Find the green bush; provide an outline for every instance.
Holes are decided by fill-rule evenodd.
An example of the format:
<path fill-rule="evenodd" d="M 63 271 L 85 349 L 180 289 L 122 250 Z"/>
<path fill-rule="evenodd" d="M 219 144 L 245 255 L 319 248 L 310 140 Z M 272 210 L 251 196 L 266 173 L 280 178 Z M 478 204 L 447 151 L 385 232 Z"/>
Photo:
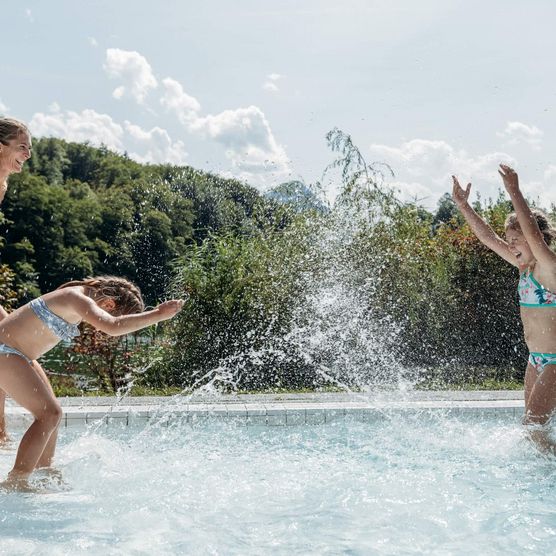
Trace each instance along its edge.
<path fill-rule="evenodd" d="M 283 231 L 270 229 L 244 237 L 229 234 L 209 236 L 201 245 L 192 247 L 187 256 L 176 262 L 176 273 L 172 294 L 188 298 L 187 303 L 172 327 L 174 343 L 167 351 L 163 367 L 164 383 L 191 388 L 210 385 L 226 389 L 254 389 L 270 387 L 299 387 L 313 384 L 314 377 L 295 344 L 287 338 L 293 324 L 293 313 L 305 296 L 307 275 L 313 264 L 310 245 L 306 238 L 306 226 L 300 218 L 296 224 Z"/>

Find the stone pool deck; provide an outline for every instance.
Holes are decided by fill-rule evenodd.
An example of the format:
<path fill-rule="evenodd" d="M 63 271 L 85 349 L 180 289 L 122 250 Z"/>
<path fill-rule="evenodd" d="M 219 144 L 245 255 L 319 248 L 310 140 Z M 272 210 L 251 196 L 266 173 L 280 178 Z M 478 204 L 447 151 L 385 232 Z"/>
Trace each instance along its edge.
<path fill-rule="evenodd" d="M 523 391 L 511 391 L 395 391 L 368 393 L 251 394 L 237 395 L 221 395 L 217 397 L 185 396 L 161 397 L 64 397 L 60 398 L 64 413 L 62 426 L 81 425 L 102 420 L 111 423 L 131 424 L 153 418 L 164 419 L 169 422 L 173 419 L 192 421 L 213 419 L 232 420 L 241 424 L 274 425 L 318 424 L 349 417 L 361 420 L 371 420 L 380 416 L 400 412 L 442 411 L 451 414 L 509 415 L 518 418 L 523 414 Z M 8 399 L 6 409 L 8 426 L 24 425 L 31 422 L 31 415 Z"/>

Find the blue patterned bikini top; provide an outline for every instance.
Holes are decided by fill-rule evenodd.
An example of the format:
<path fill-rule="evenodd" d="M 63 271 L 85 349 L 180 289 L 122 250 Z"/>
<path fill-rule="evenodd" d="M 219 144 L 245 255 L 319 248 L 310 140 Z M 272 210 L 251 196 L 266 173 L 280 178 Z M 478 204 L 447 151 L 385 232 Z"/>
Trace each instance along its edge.
<path fill-rule="evenodd" d="M 520 275 L 519 285 L 518 283 L 519 302 L 521 306 L 532 307 L 556 307 L 556 294 L 543 287 L 534 277 L 532 272 L 528 269 Z"/>
<path fill-rule="evenodd" d="M 30 301 L 30 306 L 38 318 L 57 336 L 62 340 L 69 341 L 80 334 L 78 326 L 75 324 L 69 323 L 65 320 L 52 312 L 48 307 L 43 299 L 40 297 Z"/>

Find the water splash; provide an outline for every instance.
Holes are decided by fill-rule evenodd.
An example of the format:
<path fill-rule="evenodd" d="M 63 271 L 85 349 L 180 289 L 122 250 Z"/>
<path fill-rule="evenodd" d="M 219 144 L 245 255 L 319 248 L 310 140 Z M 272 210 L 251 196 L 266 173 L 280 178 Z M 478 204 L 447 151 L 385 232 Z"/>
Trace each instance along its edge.
<path fill-rule="evenodd" d="M 311 388 L 329 387 L 350 391 L 360 391 L 387 385 L 399 387 L 413 381 L 413 373 L 399 364 L 399 327 L 389 314 L 373 309 L 372 298 L 380 284 L 380 276 L 372 276 L 372 270 L 361 266 L 361 256 L 357 253 L 359 237 L 368 221 L 354 219 L 352 207 L 341 205 L 328 213 L 309 216 L 299 228 L 292 227 L 284 241 L 291 241 L 302 246 L 296 255 L 299 259 L 294 267 L 295 294 L 291 296 L 287 308 L 289 321 L 286 326 L 280 325 L 279 314 L 269 318 L 260 326 L 243 332 L 237 347 L 227 345 L 228 353 L 215 364 L 194 371 L 188 392 L 207 393 L 222 391 L 238 391 L 250 383 L 256 390 L 259 383 L 280 388 L 298 384 Z M 207 330 L 207 337 L 214 332 Z"/>

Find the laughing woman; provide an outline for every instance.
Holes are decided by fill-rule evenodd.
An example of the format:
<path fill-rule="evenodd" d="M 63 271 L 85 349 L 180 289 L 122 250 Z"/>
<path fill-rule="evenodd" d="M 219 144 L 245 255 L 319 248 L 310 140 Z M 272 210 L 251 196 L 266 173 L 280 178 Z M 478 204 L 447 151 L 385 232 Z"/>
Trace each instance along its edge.
<path fill-rule="evenodd" d="M 0 117 L 0 203 L 2 202 L 7 191 L 8 187 L 8 178 L 12 174 L 21 172 L 23 165 L 31 156 L 31 138 L 30 133 L 26 125 L 19 121 L 11 118 Z M 4 392 L 0 390 L 0 443 L 5 442 L 7 438 L 5 423 L 5 396 Z M 40 365 L 35 361 L 33 365 L 36 371 L 50 387 L 47 377 Z M 0 304 L 0 320 L 3 320 L 7 315 L 6 311 Z"/>

